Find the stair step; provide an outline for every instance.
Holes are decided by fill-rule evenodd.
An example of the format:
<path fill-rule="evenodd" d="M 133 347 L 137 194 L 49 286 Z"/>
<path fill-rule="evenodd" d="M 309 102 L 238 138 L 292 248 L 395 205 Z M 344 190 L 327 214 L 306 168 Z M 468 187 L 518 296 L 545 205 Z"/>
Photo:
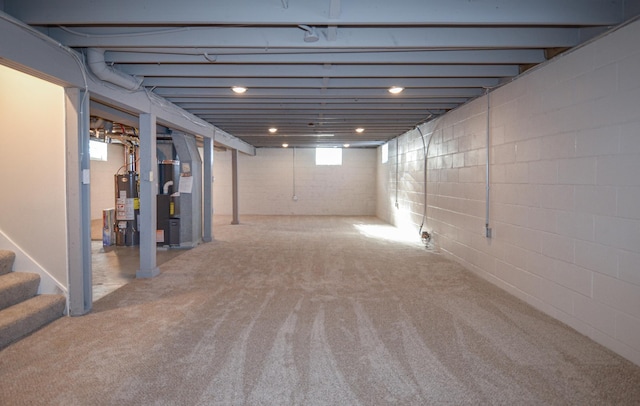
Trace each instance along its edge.
<path fill-rule="evenodd" d="M 0 310 L 4 309 L 26 300 L 36 295 L 38 290 L 40 280 L 40 276 L 34 273 L 20 272 L 12 272 L 7 274 L 0 276 Z"/>
<path fill-rule="evenodd" d="M 11 272 L 13 268 L 14 260 L 15 262 L 15 253 L 11 251 L 7 250 L 0 250 L 0 276 Z"/>
<path fill-rule="evenodd" d="M 46 294 L 42 294 L 0 311 L 0 350 L 15 341 L 33 332 L 58 318 L 62 317 L 66 302 L 64 295 Z"/>

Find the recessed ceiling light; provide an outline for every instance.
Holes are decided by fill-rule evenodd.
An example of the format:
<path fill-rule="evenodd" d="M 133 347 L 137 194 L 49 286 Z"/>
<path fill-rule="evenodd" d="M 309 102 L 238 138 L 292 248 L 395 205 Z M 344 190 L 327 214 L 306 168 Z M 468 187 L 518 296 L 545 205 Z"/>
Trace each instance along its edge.
<path fill-rule="evenodd" d="M 277 132 L 277 128 L 273 127 L 272 127 L 268 129 L 269 133 L 273 134 Z"/>
<path fill-rule="evenodd" d="M 248 88 L 239 86 L 234 86 L 233 88 L 232 86 L 232 91 L 238 94 L 242 94 L 246 92 Z"/>
<path fill-rule="evenodd" d="M 283 148 L 287 148 L 289 145 L 290 144 L 284 143 L 282 145 Z"/>
<path fill-rule="evenodd" d="M 364 132 L 365 129 L 361 127 L 357 128 L 354 130 L 358 133 L 360 133 Z"/>
<path fill-rule="evenodd" d="M 404 89 L 405 88 L 397 86 L 393 86 L 387 90 L 393 94 L 397 94 L 401 93 Z"/>

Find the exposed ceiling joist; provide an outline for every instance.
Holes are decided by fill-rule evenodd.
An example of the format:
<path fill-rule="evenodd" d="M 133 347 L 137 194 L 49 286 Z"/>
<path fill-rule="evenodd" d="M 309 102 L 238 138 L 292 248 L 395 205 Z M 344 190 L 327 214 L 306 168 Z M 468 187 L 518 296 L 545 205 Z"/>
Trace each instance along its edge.
<path fill-rule="evenodd" d="M 232 78 L 201 78 L 195 77 L 159 78 L 149 77 L 144 79 L 143 85 L 152 88 L 160 87 L 173 88 L 228 88 L 240 84 L 250 89 L 259 88 L 311 88 L 319 89 L 324 87 L 322 78 L 242 78 L 238 77 Z M 331 88 L 335 89 L 346 88 L 364 88 L 385 90 L 391 86 L 396 85 L 402 86 L 408 89 L 413 88 L 433 88 L 464 87 L 479 88 L 496 86 L 502 81 L 498 78 L 379 78 L 362 77 L 349 79 L 337 78 L 331 79 Z M 386 95 L 383 90 L 381 93 Z"/>
<path fill-rule="evenodd" d="M 220 78 L 224 77 L 233 78 L 297 78 L 318 77 L 343 78 L 380 77 L 386 78 L 423 77 L 497 77 L 514 76 L 518 74 L 518 67 L 514 65 L 384 65 L 368 66 L 365 73 L 362 66 L 356 65 L 332 65 L 328 68 L 322 65 L 305 65 L 297 64 L 285 66 L 274 64 L 263 65 L 259 70 L 252 66 L 236 65 L 232 64 L 228 65 L 186 65 L 178 66 L 171 64 L 158 65 L 134 64 L 120 65 L 120 70 L 128 74 L 148 77 L 152 76 L 169 77 L 213 77 Z"/>
<path fill-rule="evenodd" d="M 169 97 L 175 102 L 190 100 L 212 100 L 223 99 L 236 102 L 267 99 L 294 98 L 301 100 L 323 98 L 339 98 L 378 99 L 386 89 L 381 87 L 377 89 L 367 88 L 334 88 L 330 89 L 298 88 L 262 88 L 254 87 L 240 99 L 231 93 L 228 87 L 214 88 L 183 88 L 163 87 L 156 89 L 156 93 L 165 97 Z M 403 93 L 403 99 L 434 97 L 462 97 L 466 98 L 482 95 L 482 89 L 445 87 L 443 88 L 416 88 L 406 89 Z"/>
<path fill-rule="evenodd" d="M 278 127 L 278 134 L 308 134 L 330 131 L 335 137 L 285 137 L 290 146 L 339 145 L 346 141 L 353 146 L 375 146 L 516 78 L 519 74 L 577 46 L 640 13 L 640 0 L 405 0 L 383 1 L 361 0 L 247 0 L 240 2 L 217 0 L 118 0 L 102 1 L 0 0 L 5 12 L 45 33 L 61 44 L 86 53 L 86 48 L 96 48 L 116 73 L 139 76 L 149 97 L 157 96 L 216 127 L 216 137 L 234 136 L 254 146 L 280 146 L 282 135 L 265 136 L 269 126 Z M 405 88 L 401 94 L 391 95 L 387 90 L 394 85 Z M 248 88 L 244 95 L 231 92 L 233 85 Z M 364 133 L 354 135 L 355 127 L 365 127 Z"/>
<path fill-rule="evenodd" d="M 481 50 L 444 50 L 426 51 L 422 50 L 402 51 L 391 50 L 371 52 L 367 51 L 333 52 L 318 50 L 296 50 L 295 52 L 287 50 L 240 50 L 235 54 L 229 54 L 227 49 L 180 49 L 164 50 L 163 54 L 152 48 L 144 51 L 130 50 L 106 53 L 106 60 L 111 63 L 122 64 L 142 64 L 146 63 L 163 64 L 244 64 L 248 63 L 257 64 L 365 64 L 515 64 L 538 63 L 545 61 L 545 52 L 540 49 L 507 50 L 503 49 Z"/>
<path fill-rule="evenodd" d="M 286 25 L 296 20 L 299 24 L 328 25 L 338 19 L 342 25 L 582 25 L 604 25 L 615 24 L 624 18 L 624 4 L 620 1 L 598 0 L 494 0 L 453 2 L 449 0 L 399 0 L 372 3 L 366 0 L 348 2 L 305 0 L 286 1 L 286 8 L 280 0 L 246 0 L 241 2 L 190 0 L 177 2 L 173 0 L 111 0 L 107 2 L 89 2 L 85 0 L 66 0 L 63 7 L 48 0 L 5 0 L 6 11 L 29 24 L 40 25 L 80 25 L 88 23 L 99 25 L 201 25 L 205 24 L 226 25 Z"/>
<path fill-rule="evenodd" d="M 250 48 L 261 47 L 265 49 L 300 47 L 312 49 L 347 49 L 351 48 L 380 49 L 409 48 L 427 50 L 490 48 L 500 49 L 517 48 L 538 48 L 574 46 L 581 41 L 581 32 L 579 28 L 557 27 L 452 27 L 371 28 L 340 28 L 338 39 L 329 43 L 323 40 L 308 42 L 303 42 L 303 31 L 296 27 L 173 27 L 166 28 L 146 27 L 133 28 L 85 27 L 51 28 L 48 33 L 55 39 L 72 47 L 97 47 L 110 49 L 120 47 L 178 47 L 188 44 L 192 47 L 209 47 L 216 46 L 241 48 Z"/>

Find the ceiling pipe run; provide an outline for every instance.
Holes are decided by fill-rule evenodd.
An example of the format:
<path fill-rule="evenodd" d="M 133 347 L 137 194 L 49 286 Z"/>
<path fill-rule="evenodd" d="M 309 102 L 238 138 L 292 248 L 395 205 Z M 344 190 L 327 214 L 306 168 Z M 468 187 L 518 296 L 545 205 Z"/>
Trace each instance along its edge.
<path fill-rule="evenodd" d="M 102 80 L 116 85 L 131 91 L 134 91 L 140 89 L 143 78 L 132 76 L 119 71 L 110 66 L 107 65 L 105 61 L 105 49 L 87 48 L 87 63 L 92 73 L 97 77 Z"/>

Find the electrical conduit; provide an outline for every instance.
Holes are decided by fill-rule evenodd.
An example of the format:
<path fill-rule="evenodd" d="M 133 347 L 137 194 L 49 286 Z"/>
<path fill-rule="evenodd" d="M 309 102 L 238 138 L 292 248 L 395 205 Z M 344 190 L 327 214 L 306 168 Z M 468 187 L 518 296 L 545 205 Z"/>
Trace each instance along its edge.
<path fill-rule="evenodd" d="M 428 150 L 433 135 L 429 135 L 429 139 L 428 144 L 424 139 L 424 135 L 421 130 L 419 126 L 415 127 L 418 131 L 422 140 L 423 145 L 424 159 L 424 208 L 422 222 L 419 229 L 419 235 L 423 236 L 422 235 L 422 230 L 426 221 L 427 213 L 427 166 Z"/>
<path fill-rule="evenodd" d="M 489 89 L 486 90 L 487 106 L 486 129 L 486 199 L 485 222 L 485 238 L 491 238 L 490 217 L 490 94 Z"/>

